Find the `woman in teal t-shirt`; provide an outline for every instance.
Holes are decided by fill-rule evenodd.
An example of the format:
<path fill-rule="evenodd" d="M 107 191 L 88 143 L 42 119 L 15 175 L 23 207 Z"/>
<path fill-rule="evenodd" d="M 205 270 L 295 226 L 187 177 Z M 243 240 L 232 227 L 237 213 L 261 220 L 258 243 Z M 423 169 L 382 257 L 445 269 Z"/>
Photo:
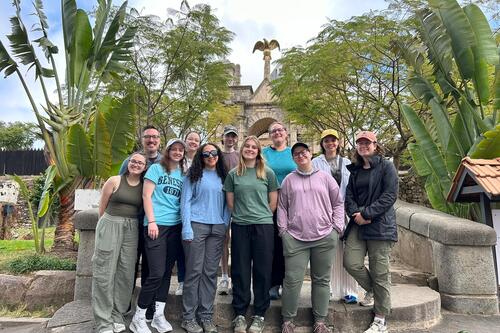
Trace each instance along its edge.
<path fill-rule="evenodd" d="M 270 304 L 269 290 L 271 286 L 272 254 L 274 245 L 273 226 L 273 213 L 276 209 L 279 184 L 273 171 L 265 165 L 265 161 L 261 154 L 261 146 L 257 137 L 249 136 L 244 141 L 240 150 L 240 159 L 237 167 L 231 170 L 225 180 L 224 187 L 226 194 L 228 207 L 232 210 L 231 237 L 231 271 L 233 286 L 233 296 L 232 305 L 236 316 L 233 322 L 235 333 L 246 333 L 247 326 L 245 316 L 251 298 L 250 285 L 253 279 L 254 308 L 254 317 L 248 333 L 261 333 L 264 327 L 264 315 Z"/>
<path fill-rule="evenodd" d="M 160 332 L 167 332 L 172 330 L 170 323 L 165 319 L 164 310 L 170 284 L 171 272 L 174 264 L 182 247 L 181 242 L 181 233 L 182 227 L 180 211 L 180 202 L 183 179 L 183 167 L 185 152 L 185 143 L 179 139 L 172 139 L 168 142 L 160 163 L 154 164 L 146 172 L 143 189 L 143 200 L 145 215 L 144 221 L 145 249 L 149 265 L 149 275 L 142 287 L 137 302 L 137 308 L 130 326 L 130 330 L 135 333 L 150 331 L 146 322 L 145 314 L 147 307 L 155 301 L 155 311 L 151 325 Z"/>
<path fill-rule="evenodd" d="M 268 129 L 270 139 L 272 140 L 271 146 L 265 147 L 263 150 L 263 155 L 267 164 L 275 173 L 280 185 L 287 175 L 296 169 L 296 165 L 293 160 L 290 147 L 287 146 L 288 140 L 288 135 L 286 127 L 280 122 L 273 122 Z M 283 282 L 285 271 L 282 242 L 281 237 L 280 239 L 277 223 L 276 212 L 273 216 L 274 230 L 274 250 L 272 276 L 272 287 L 269 292 L 271 299 L 276 299 L 280 298 L 279 289 Z"/>

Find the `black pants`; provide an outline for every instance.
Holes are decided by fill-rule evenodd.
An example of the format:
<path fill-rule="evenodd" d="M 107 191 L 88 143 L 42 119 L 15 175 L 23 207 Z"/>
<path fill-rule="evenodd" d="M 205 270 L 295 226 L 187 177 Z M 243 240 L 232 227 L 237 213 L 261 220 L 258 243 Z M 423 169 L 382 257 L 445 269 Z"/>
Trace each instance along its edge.
<path fill-rule="evenodd" d="M 273 225 L 267 224 L 239 225 L 233 222 L 231 225 L 231 272 L 233 287 L 233 296 L 232 305 L 236 315 L 245 315 L 251 300 L 250 282 L 252 281 L 252 286 L 254 297 L 254 315 L 260 316 L 264 316 L 270 304 L 269 290 L 271 286 L 271 274 L 273 258 L 274 240 Z"/>
<path fill-rule="evenodd" d="M 274 251 L 272 267 L 272 277 L 271 286 L 276 286 L 283 285 L 283 282 L 285 274 L 285 263 L 283 253 L 283 249 L 282 240 L 279 234 L 279 230 L 277 224 L 277 214 L 276 211 L 273 215 L 274 235 Z"/>
<path fill-rule="evenodd" d="M 178 256 L 178 253 L 182 247 L 181 240 L 181 236 L 182 224 L 172 226 L 158 226 L 159 230 L 158 238 L 154 240 L 147 235 L 147 227 L 144 231 L 145 250 L 149 266 L 149 275 L 142 286 L 140 294 L 137 303 L 140 308 L 146 308 L 155 301 L 166 302 L 167 297 L 170 284 L 172 269 Z"/>
<path fill-rule="evenodd" d="M 141 269 L 141 287 L 143 286 L 149 274 L 149 270 L 147 258 L 145 250 L 144 238 L 145 240 L 144 231 L 143 220 L 140 220 L 139 231 L 137 254 L 137 257 L 135 269 L 135 276 L 137 279 L 137 274 L 139 270 L 139 264 L 142 256 Z M 135 288 L 135 281 L 134 283 L 134 290 Z"/>

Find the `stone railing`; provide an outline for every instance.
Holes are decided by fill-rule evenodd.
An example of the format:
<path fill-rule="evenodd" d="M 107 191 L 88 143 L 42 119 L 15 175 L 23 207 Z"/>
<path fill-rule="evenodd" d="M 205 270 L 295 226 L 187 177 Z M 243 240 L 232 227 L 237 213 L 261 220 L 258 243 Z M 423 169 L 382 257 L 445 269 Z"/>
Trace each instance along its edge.
<path fill-rule="evenodd" d="M 74 220 L 75 229 L 79 230 L 79 244 L 78 253 L 74 298 L 75 301 L 80 300 L 91 300 L 92 270 L 92 264 L 91 260 L 94 252 L 95 236 L 95 231 L 98 219 L 98 209 L 89 209 L 91 210 L 81 211 L 76 214 Z"/>
<path fill-rule="evenodd" d="M 441 296 L 442 307 L 451 311 L 461 313 L 497 314 L 499 310 L 497 294 L 497 290 L 492 251 L 492 247 L 496 242 L 496 234 L 494 230 L 486 225 L 455 217 L 424 207 L 399 201 L 395 205 L 398 225 L 399 239 L 393 250 L 393 255 L 397 260 L 414 267 L 420 271 L 432 274 L 437 282 L 437 288 Z M 91 260 L 94 250 L 95 229 L 98 218 L 98 213 L 97 209 L 79 212 L 75 217 L 75 227 L 80 233 L 80 242 L 78 256 L 74 300 L 90 300 L 91 292 L 92 270 Z"/>
<path fill-rule="evenodd" d="M 496 242 L 496 234 L 493 229 L 483 224 L 445 214 L 428 208 L 399 201 L 395 204 L 399 236 L 399 240 L 392 251 L 395 259 L 416 268 L 421 271 L 431 273 L 437 280 L 437 287 L 441 297 L 442 307 L 451 311 L 459 313 L 488 314 L 498 314 L 499 310 L 497 291 L 497 286 L 492 249 Z"/>

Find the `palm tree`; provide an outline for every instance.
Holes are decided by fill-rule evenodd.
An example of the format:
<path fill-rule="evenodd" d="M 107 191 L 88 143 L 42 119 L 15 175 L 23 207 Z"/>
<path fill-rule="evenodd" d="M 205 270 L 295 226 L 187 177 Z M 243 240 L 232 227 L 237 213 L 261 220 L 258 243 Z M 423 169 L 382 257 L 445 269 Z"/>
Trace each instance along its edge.
<path fill-rule="evenodd" d="M 27 84 L 20 70 L 19 64 L 10 55 L 4 45 L 0 41 L 0 70 L 7 76 L 16 73 L 31 105 L 51 161 L 50 174 L 46 181 L 53 183 L 52 190 L 42 198 L 38 211 L 39 218 L 46 213 L 55 195 L 59 196 L 60 203 L 59 220 L 56 230 L 54 247 L 60 249 L 72 249 L 74 232 L 72 220 L 74 212 L 74 193 L 77 188 L 87 187 L 98 179 L 109 176 L 111 172 L 124 158 L 133 144 L 134 122 L 134 110 L 131 97 L 127 96 L 120 100 L 108 97 L 98 102 L 99 90 L 123 69 L 121 62 L 128 59 L 136 29 L 135 27 L 122 28 L 126 13 L 127 1 L 125 1 L 111 19 L 112 0 L 99 0 L 95 16 L 95 23 L 93 29 L 85 11 L 77 8 L 75 0 L 61 0 L 62 27 L 64 40 L 65 70 L 65 81 L 63 86 L 58 72 L 54 56 L 60 50 L 48 39 L 48 24 L 42 0 L 37 0 L 33 2 L 38 23 L 34 31 L 39 37 L 31 41 L 21 14 L 20 0 L 14 0 L 15 15 L 10 18 L 12 30 L 8 37 L 10 44 L 10 50 L 15 58 L 23 65 L 35 70 L 35 77 L 44 96 L 44 101 L 35 101 L 32 89 Z M 52 102 L 47 87 L 50 79 L 56 87 L 57 99 Z M 45 59 L 41 59 L 35 52 L 36 47 L 44 51 Z"/>

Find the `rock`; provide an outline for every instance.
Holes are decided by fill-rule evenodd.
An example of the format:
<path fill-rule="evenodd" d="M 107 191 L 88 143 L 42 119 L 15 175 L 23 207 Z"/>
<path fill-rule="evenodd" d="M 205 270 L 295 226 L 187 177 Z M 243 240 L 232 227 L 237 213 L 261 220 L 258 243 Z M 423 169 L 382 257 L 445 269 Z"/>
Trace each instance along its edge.
<path fill-rule="evenodd" d="M 73 300 L 75 281 L 75 271 L 37 271 L 34 276 L 31 285 L 26 293 L 26 305 L 28 310 L 33 310 L 42 308 L 46 306 L 52 306 L 59 307 Z"/>
<path fill-rule="evenodd" d="M 16 306 L 24 300 L 27 291 L 29 287 L 33 277 L 25 276 L 15 276 L 3 274 L 0 274 L 0 285 L 2 289 L 2 292 L 0 292 L 0 304 L 8 306 Z"/>

